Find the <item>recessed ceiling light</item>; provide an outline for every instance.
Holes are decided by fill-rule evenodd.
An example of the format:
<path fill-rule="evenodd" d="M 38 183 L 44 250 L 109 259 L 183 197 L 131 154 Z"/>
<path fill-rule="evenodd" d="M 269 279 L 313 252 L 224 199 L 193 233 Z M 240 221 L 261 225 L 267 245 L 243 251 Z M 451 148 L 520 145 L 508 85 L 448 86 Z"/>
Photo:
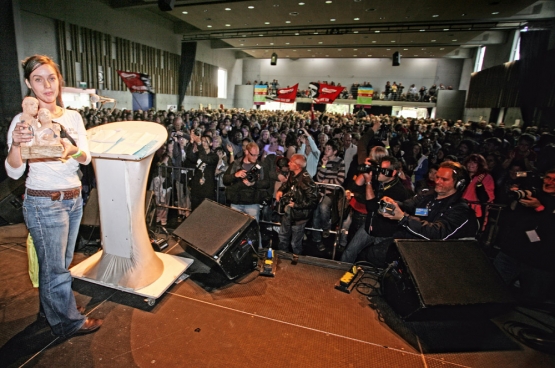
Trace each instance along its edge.
<path fill-rule="evenodd" d="M 419 55 L 414 55 L 416 57 Z"/>
<path fill-rule="evenodd" d="M 448 30 L 450 29 L 447 28 L 443 29 L 443 31 L 450 31 Z"/>
<path fill-rule="evenodd" d="M 389 51 L 392 49 L 389 48 L 385 50 Z"/>
<path fill-rule="evenodd" d="M 288 45 L 291 43 L 287 42 L 284 44 Z"/>
<path fill-rule="evenodd" d="M 305 3 L 304 2 L 300 2 L 300 3 L 297 4 L 301 6 L 305 5 Z"/>
<path fill-rule="evenodd" d="M 380 33 L 380 31 L 378 30 L 376 30 L 375 33 Z"/>
<path fill-rule="evenodd" d="M 270 23 L 271 22 L 266 22 L 263 24 L 269 25 Z"/>
<path fill-rule="evenodd" d="M 240 46 L 244 46 L 244 44 L 240 44 Z"/>
<path fill-rule="evenodd" d="M 319 33 L 318 32 L 314 32 L 313 34 L 318 35 Z"/>
<path fill-rule="evenodd" d="M 393 40 L 390 42 L 394 43 L 397 41 Z"/>
<path fill-rule="evenodd" d="M 231 11 L 231 8 L 225 8 L 226 11 Z"/>
<path fill-rule="evenodd" d="M 360 20 L 360 18 L 354 18 L 355 22 L 356 21 Z"/>
<path fill-rule="evenodd" d="M 211 25 L 207 25 L 208 28 L 211 28 L 213 26 Z"/>
<path fill-rule="evenodd" d="M 293 52 L 296 52 L 298 50 L 293 50 Z"/>
<path fill-rule="evenodd" d="M 259 34 L 259 37 L 265 36 L 263 34 Z"/>
<path fill-rule="evenodd" d="M 368 57 L 372 57 L 372 55 L 368 55 Z"/>
<path fill-rule="evenodd" d="M 353 31 L 354 34 L 358 34 L 360 32 L 358 31 Z"/>
<path fill-rule="evenodd" d="M 353 49 L 353 51 L 358 51 L 358 49 Z"/>
<path fill-rule="evenodd" d="M 322 44 L 324 43 L 321 41 L 317 43 Z"/>
<path fill-rule="evenodd" d="M 338 49 L 338 51 L 342 51 L 342 49 Z"/>
<path fill-rule="evenodd" d="M 333 22 L 337 20 L 333 18 L 329 20 Z"/>
<path fill-rule="evenodd" d="M 270 45 L 274 45 L 273 41 L 271 44 L 270 42 Z"/>
<path fill-rule="evenodd" d="M 294 16 L 296 16 L 300 14 L 297 12 L 290 12 L 289 15 Z"/>
<path fill-rule="evenodd" d="M 436 40 L 431 40 L 431 42 L 436 42 Z"/>
<path fill-rule="evenodd" d="M 376 43 L 375 39 L 373 42 L 372 40 L 372 43 Z"/>
<path fill-rule="evenodd" d="M 248 6 L 248 9 L 254 9 L 254 6 L 250 5 L 252 6 Z"/>
<path fill-rule="evenodd" d="M 187 11 L 183 11 L 182 14 L 188 14 L 188 12 Z"/>
<path fill-rule="evenodd" d="M 462 13 L 461 16 L 466 16 L 466 13 Z"/>
<path fill-rule="evenodd" d="M 406 51 L 409 49 L 406 48 L 402 50 Z"/>
<path fill-rule="evenodd" d="M 301 34 L 297 32 L 294 34 L 297 35 L 297 36 Z"/>
<path fill-rule="evenodd" d="M 444 50 L 444 48 L 440 48 L 440 50 Z"/>
<path fill-rule="evenodd" d="M 425 32 L 425 29 L 420 29 L 420 32 Z"/>
<path fill-rule="evenodd" d="M 291 21 L 287 21 L 284 23 L 289 24 L 291 23 Z"/>
<path fill-rule="evenodd" d="M 327 0 L 325 3 L 327 4 L 331 4 L 333 2 L 331 0 Z"/>
<path fill-rule="evenodd" d="M 357 57 L 357 55 L 353 55 L 353 57 Z"/>
<path fill-rule="evenodd" d="M 458 39 L 453 39 L 452 42 L 456 42 L 457 40 Z"/>
<path fill-rule="evenodd" d="M 242 37 L 246 37 L 246 35 L 242 35 Z"/>
<path fill-rule="evenodd" d="M 309 50 L 306 51 L 311 52 L 310 48 Z"/>
<path fill-rule="evenodd" d="M 499 12 L 493 12 L 490 14 L 495 15 L 499 14 Z"/>
<path fill-rule="evenodd" d="M 274 4 L 273 7 L 279 7 L 279 4 Z"/>
<path fill-rule="evenodd" d="M 224 25 L 227 27 L 228 27 L 232 26 L 229 24 Z"/>

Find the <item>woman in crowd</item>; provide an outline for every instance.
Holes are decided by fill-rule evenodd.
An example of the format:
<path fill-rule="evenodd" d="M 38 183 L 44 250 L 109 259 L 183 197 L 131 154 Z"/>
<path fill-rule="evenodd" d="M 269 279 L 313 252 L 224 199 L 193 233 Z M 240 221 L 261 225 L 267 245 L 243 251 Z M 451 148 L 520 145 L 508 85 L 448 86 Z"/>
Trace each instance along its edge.
<path fill-rule="evenodd" d="M 187 160 L 195 164 L 195 169 L 191 183 L 191 207 L 193 211 L 201 204 L 204 199 L 207 199 L 215 200 L 215 173 L 219 158 L 217 154 L 211 150 L 212 140 L 210 136 L 204 135 L 200 139 L 200 144 L 195 148 L 187 150 Z"/>
<path fill-rule="evenodd" d="M 415 187 L 415 191 L 417 195 L 425 194 L 429 194 L 435 191 L 435 184 L 436 176 L 438 169 L 438 165 L 430 165 L 426 178 L 416 182 Z"/>
<path fill-rule="evenodd" d="M 474 210 L 478 219 L 482 225 L 482 230 L 486 223 L 486 215 L 485 207 L 486 203 L 492 203 L 495 197 L 494 193 L 495 187 L 494 181 L 488 170 L 485 158 L 479 154 L 472 154 L 464 160 L 462 164 L 466 167 L 471 178 L 471 181 L 464 191 L 463 198 L 469 201 L 471 206 Z"/>
<path fill-rule="evenodd" d="M 407 173 L 410 177 L 414 175 L 414 183 L 422 180 L 428 171 L 428 161 L 427 157 L 422 152 L 422 146 L 418 143 L 414 143 L 411 154 L 407 155 L 406 156 L 405 160 L 407 164 Z"/>
<path fill-rule="evenodd" d="M 25 82 L 28 88 L 27 95 L 38 99 L 39 107 L 48 110 L 55 122 L 61 125 L 69 137 L 61 140 L 64 149 L 62 158 L 22 160 L 20 144 L 32 141 L 32 135 L 27 122 L 20 122 L 19 115 L 13 119 L 8 132 L 9 153 L 6 159 L 6 169 L 9 176 L 16 179 L 22 176 L 29 165 L 23 209 L 26 224 L 34 243 L 39 263 L 39 286 L 40 314 L 45 316 L 55 336 L 63 337 L 94 332 L 102 325 L 102 320 L 86 317 L 81 314 L 83 308 L 78 309 L 71 287 L 72 278 L 68 268 L 71 262 L 82 216 L 83 204 L 81 194 L 81 184 L 78 174 L 80 164 L 87 165 L 91 159 L 84 124 L 81 116 L 78 112 L 64 109 L 61 97 L 63 81 L 59 68 L 50 57 L 35 54 L 22 62 Z"/>

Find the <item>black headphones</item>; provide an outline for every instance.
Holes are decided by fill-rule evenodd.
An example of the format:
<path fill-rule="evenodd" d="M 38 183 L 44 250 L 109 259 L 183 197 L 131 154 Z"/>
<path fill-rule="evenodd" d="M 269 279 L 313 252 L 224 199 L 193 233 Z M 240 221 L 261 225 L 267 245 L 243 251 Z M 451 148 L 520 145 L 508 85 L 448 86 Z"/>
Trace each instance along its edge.
<path fill-rule="evenodd" d="M 451 161 L 447 161 L 449 162 L 444 162 L 440 164 L 440 168 L 443 167 L 450 168 L 453 172 L 453 178 L 455 182 L 455 189 L 460 192 L 464 191 L 464 190 L 470 181 L 470 177 L 467 170 L 464 166 L 457 162 Z"/>

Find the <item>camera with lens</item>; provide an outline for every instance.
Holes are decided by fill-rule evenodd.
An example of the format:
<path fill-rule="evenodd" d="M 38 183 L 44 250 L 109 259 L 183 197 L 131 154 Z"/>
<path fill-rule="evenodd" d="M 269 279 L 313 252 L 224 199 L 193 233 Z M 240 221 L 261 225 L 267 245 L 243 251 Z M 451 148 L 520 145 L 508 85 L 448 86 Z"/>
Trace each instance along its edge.
<path fill-rule="evenodd" d="M 390 127 L 386 122 L 382 122 L 380 128 L 376 133 L 375 138 L 381 141 L 383 141 L 387 140 L 389 131 L 390 131 Z"/>
<path fill-rule="evenodd" d="M 297 132 L 297 135 L 300 136 L 304 135 L 304 131 L 301 129 L 300 128 Z"/>
<path fill-rule="evenodd" d="M 246 178 L 249 182 L 253 183 L 257 181 L 258 180 L 260 176 L 260 172 L 262 168 L 259 164 L 255 164 L 248 170 L 246 174 Z"/>
<path fill-rule="evenodd" d="M 395 206 L 393 204 L 383 201 L 385 200 L 380 200 L 378 203 L 379 207 L 378 208 L 378 212 L 382 213 L 386 213 L 392 215 L 394 215 L 395 210 Z"/>
<path fill-rule="evenodd" d="M 534 188 L 530 188 L 532 189 L 525 190 L 521 189 L 511 190 L 509 191 L 508 195 L 511 200 L 518 200 L 523 199 L 529 197 L 535 197 L 536 193 L 536 189 Z"/>
<path fill-rule="evenodd" d="M 371 172 L 375 175 L 377 175 L 379 171 L 379 165 L 376 161 L 371 160 L 369 164 L 363 163 L 365 164 L 362 164 L 357 167 L 357 171 L 362 174 Z"/>

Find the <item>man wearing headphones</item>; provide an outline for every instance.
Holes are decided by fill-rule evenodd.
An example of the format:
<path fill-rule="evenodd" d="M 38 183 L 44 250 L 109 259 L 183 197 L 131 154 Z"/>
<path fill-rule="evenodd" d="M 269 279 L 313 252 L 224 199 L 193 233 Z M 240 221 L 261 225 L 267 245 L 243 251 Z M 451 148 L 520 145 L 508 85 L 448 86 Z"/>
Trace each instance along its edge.
<path fill-rule="evenodd" d="M 394 207 L 393 211 L 381 213 L 386 218 L 398 221 L 397 231 L 393 235 L 393 239 L 411 239 L 442 240 L 468 238 L 475 238 L 479 227 L 478 222 L 473 211 L 461 196 L 470 179 L 467 170 L 457 162 L 442 162 L 436 175 L 436 182 L 435 193 L 428 195 L 418 195 L 411 199 L 405 201 L 400 205 L 389 197 L 382 198 Z"/>

